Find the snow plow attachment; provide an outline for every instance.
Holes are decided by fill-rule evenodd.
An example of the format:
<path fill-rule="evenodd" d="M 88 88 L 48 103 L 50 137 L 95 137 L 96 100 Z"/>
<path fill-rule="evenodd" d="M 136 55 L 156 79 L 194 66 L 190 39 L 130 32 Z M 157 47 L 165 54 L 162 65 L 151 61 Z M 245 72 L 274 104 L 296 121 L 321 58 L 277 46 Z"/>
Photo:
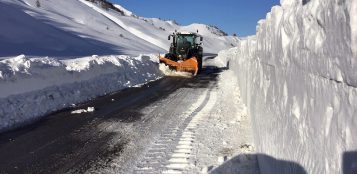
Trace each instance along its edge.
<path fill-rule="evenodd" d="M 197 58 L 195 57 L 190 58 L 180 62 L 177 62 L 161 56 L 159 57 L 160 63 L 163 63 L 168 66 L 172 69 L 181 72 L 188 72 L 193 74 L 194 76 L 197 75 L 199 69 L 198 64 Z"/>
<path fill-rule="evenodd" d="M 160 63 L 164 63 L 165 65 L 169 66 L 169 68 L 178 72 L 186 72 L 191 73 L 195 76 L 202 71 L 202 67 L 203 49 L 202 45 L 203 37 L 199 35 L 197 30 L 197 33 L 185 32 L 180 32 L 174 31 L 176 32 L 168 36 L 168 40 L 172 40 L 169 51 L 165 56 L 159 56 Z"/>

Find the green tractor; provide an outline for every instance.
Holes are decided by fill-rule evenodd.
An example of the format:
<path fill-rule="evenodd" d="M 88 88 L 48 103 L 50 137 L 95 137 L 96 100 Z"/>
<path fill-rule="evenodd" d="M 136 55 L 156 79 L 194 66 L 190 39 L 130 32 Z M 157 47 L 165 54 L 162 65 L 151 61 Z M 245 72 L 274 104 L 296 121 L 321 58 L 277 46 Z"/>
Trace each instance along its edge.
<path fill-rule="evenodd" d="M 165 64 L 169 66 L 169 67 L 178 71 L 190 72 L 195 75 L 202 70 L 202 64 L 203 50 L 202 46 L 203 37 L 196 33 L 182 32 L 177 32 L 169 35 L 168 40 L 173 40 L 170 47 L 169 53 L 166 54 L 165 57 L 160 57 L 160 62 Z"/>

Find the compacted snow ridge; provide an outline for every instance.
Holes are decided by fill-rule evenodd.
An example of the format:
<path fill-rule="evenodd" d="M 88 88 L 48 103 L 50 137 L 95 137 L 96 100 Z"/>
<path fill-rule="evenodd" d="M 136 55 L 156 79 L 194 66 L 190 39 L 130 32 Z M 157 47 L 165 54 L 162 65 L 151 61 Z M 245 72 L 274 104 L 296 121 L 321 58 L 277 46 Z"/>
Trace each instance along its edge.
<path fill-rule="evenodd" d="M 238 47 L 220 52 L 218 57 L 225 61 L 229 62 L 230 68 L 234 71 L 242 94 L 242 98 L 248 109 L 248 113 L 252 118 L 255 148 L 257 152 L 267 156 L 258 156 L 261 173 L 342 173 L 344 167 L 350 164 L 347 157 L 357 148 L 357 137 L 352 135 L 357 131 L 357 96 L 356 13 L 356 0 L 313 0 L 307 1 L 281 0 L 282 5 L 273 7 L 264 20 L 259 21 L 257 28 L 257 34 L 241 40 Z"/>
<path fill-rule="evenodd" d="M 27 58 L 24 54 L 14 58 L 6 59 L 0 61 L 0 116 L 0 130 L 5 130 L 20 125 L 34 121 L 47 113 L 71 106 L 71 104 L 83 102 L 95 97 L 104 95 L 125 88 L 139 86 L 162 77 L 165 75 L 158 69 L 158 59 L 156 55 L 143 55 L 138 57 L 122 56 L 95 56 L 74 59 L 60 60 L 46 57 L 34 58 Z M 93 108 L 88 108 L 85 112 L 92 112 Z"/>

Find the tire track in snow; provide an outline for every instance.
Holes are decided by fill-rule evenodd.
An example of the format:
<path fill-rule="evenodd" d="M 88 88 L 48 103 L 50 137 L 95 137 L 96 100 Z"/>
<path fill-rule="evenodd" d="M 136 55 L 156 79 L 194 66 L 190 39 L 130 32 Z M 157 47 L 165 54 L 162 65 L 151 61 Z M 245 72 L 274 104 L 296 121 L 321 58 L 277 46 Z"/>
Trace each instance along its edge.
<path fill-rule="evenodd" d="M 193 162 L 197 155 L 197 152 L 194 152 L 195 146 L 194 148 L 194 143 L 196 139 L 196 130 L 200 125 L 201 122 L 204 121 L 206 114 L 213 108 L 216 103 L 217 99 L 217 93 L 210 91 L 206 98 L 204 105 L 201 105 L 197 110 L 197 112 L 192 113 L 192 117 L 193 117 L 184 130 L 174 151 L 169 160 L 169 164 L 166 166 L 167 170 L 162 172 L 165 174 L 169 174 L 184 173 L 186 168 L 196 164 Z"/>
<path fill-rule="evenodd" d="M 187 112 L 184 112 L 184 120 L 180 125 L 176 122 L 169 126 L 167 130 L 163 132 L 160 136 L 149 149 L 143 159 L 138 164 L 133 173 L 139 174 L 146 173 L 167 173 L 171 174 L 180 173 L 184 172 L 186 168 L 190 166 L 190 157 L 194 156 L 193 148 L 194 150 L 193 144 L 195 140 L 195 130 L 199 124 L 199 122 L 202 118 L 201 111 L 207 107 L 207 105 L 213 107 L 215 101 L 213 102 L 210 100 L 211 96 L 211 90 L 206 90 L 203 95 L 200 96 L 197 102 L 190 107 Z"/>

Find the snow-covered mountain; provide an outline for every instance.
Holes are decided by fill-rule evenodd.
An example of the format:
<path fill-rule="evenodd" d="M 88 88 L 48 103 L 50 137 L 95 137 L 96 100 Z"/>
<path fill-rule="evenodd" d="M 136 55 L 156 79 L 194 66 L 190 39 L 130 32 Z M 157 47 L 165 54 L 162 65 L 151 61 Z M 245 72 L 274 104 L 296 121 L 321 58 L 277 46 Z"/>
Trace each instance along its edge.
<path fill-rule="evenodd" d="M 202 24 L 194 24 L 187 26 L 181 26 L 172 21 L 165 21 L 160 19 L 140 17 L 119 5 L 115 5 L 103 0 L 68 0 L 64 1 L 50 0 L 2 0 L 0 4 L 2 26 L 0 30 L 0 57 L 17 55 L 21 54 L 41 56 L 53 56 L 62 57 L 85 56 L 96 54 L 115 54 L 138 55 L 142 53 L 162 53 L 169 49 L 169 42 L 166 37 L 175 30 L 196 32 L 198 29 L 200 34 L 204 36 L 204 51 L 210 53 L 216 53 L 219 51 L 236 45 L 238 40 L 236 37 L 228 36 L 218 28 Z"/>

